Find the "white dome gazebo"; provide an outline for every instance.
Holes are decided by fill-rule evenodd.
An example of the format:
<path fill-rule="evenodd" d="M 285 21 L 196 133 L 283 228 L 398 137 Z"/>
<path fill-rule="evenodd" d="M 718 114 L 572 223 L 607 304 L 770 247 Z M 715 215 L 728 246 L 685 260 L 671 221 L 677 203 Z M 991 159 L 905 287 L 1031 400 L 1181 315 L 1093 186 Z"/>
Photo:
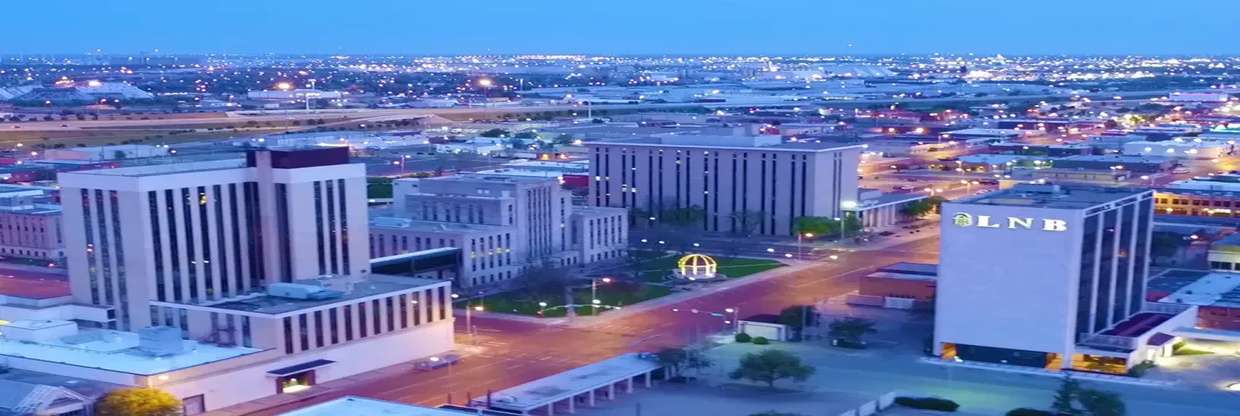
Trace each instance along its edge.
<path fill-rule="evenodd" d="M 723 276 L 718 273 L 718 266 L 716 260 L 709 256 L 701 254 L 690 254 L 678 259 L 676 274 L 679 278 L 690 280 L 704 280 L 717 278 Z"/>

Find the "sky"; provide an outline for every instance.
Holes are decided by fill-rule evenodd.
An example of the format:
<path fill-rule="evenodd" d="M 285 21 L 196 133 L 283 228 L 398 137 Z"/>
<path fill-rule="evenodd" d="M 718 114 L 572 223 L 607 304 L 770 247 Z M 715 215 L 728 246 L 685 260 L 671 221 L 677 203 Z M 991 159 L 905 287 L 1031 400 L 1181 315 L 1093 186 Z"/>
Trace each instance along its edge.
<path fill-rule="evenodd" d="M 1240 1 L 1228 0 L 714 0 L 220 0 L 43 0 L 5 2 L 0 27 L 0 54 L 87 53 L 133 54 L 138 52 L 260 54 L 378 54 L 429 55 L 555 53 L 630 55 L 724 54 L 729 55 L 897 54 L 1120 55 L 1240 55 Z"/>

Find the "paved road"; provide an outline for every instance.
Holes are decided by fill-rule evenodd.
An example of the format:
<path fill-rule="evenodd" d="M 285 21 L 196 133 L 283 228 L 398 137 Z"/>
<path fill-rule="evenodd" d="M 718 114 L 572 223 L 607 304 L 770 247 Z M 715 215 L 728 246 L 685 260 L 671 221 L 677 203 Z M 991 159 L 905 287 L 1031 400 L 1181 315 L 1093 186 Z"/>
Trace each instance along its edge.
<path fill-rule="evenodd" d="M 467 397 L 484 395 L 487 390 L 498 390 L 626 352 L 655 350 L 667 346 L 679 346 L 700 340 L 711 333 L 724 329 L 723 319 L 703 313 L 693 314 L 688 310 L 721 311 L 729 307 L 738 308 L 742 316 L 759 313 L 776 313 L 784 307 L 795 304 L 811 303 L 855 290 L 859 278 L 873 268 L 898 261 L 937 261 L 938 238 L 926 238 L 895 246 L 883 251 L 850 253 L 836 262 L 816 264 L 810 268 L 784 276 L 712 293 L 667 307 L 610 320 L 593 327 L 583 329 L 480 317 L 472 319 L 480 331 L 473 338 L 463 333 L 463 320 L 458 320 L 458 344 L 476 346 L 476 353 L 453 368 L 367 380 L 336 389 L 310 400 L 250 414 L 271 415 L 350 394 L 402 402 L 435 405 L 446 402 L 449 394 L 459 404 Z"/>

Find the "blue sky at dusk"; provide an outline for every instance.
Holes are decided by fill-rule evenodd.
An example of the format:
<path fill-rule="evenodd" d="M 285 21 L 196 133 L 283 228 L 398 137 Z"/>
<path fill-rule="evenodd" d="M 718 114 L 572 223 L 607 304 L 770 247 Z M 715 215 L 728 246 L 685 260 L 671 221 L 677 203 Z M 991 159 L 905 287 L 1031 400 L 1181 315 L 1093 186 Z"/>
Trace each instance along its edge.
<path fill-rule="evenodd" d="M 1240 54 L 1240 0 L 1121 1 L 889 0 L 850 1 L 770 0 L 759 1 L 645 0 L 613 1 L 594 0 L 458 1 L 418 0 L 247 0 L 48 0 L 4 3 L 4 24 L 0 26 L 0 54 L 37 53 L 79 53 L 101 49 L 108 54 L 158 50 L 173 53 L 240 53 L 463 54 L 467 53 L 732 54 L 925 54 L 929 53 L 1028 54 Z"/>

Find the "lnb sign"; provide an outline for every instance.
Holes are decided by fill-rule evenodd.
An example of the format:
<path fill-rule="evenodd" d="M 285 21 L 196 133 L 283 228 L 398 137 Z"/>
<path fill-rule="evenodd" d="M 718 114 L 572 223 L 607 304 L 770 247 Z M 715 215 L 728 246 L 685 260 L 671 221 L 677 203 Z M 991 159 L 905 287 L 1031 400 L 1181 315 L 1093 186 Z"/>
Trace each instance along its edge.
<path fill-rule="evenodd" d="M 1021 230 L 1032 230 L 1037 229 L 1042 231 L 1057 232 L 1067 231 L 1067 221 L 1059 219 L 1023 217 L 1005 217 L 1000 219 L 987 215 L 974 215 L 966 213 L 957 213 L 952 218 L 953 225 L 960 227 L 991 228 L 1001 228 Z"/>

